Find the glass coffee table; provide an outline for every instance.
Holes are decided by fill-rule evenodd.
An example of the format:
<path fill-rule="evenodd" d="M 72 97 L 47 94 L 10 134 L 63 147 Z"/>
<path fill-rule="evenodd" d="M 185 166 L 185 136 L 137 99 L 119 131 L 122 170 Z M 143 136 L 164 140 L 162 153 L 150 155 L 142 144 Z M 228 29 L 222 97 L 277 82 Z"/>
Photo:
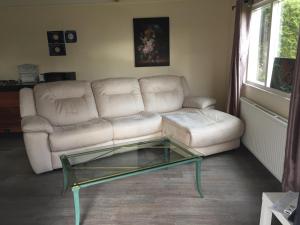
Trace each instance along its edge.
<path fill-rule="evenodd" d="M 123 144 L 100 148 L 86 152 L 76 154 L 64 155 L 60 157 L 62 163 L 64 179 L 64 192 L 71 189 L 73 193 L 75 212 L 75 217 L 76 225 L 80 225 L 80 204 L 79 195 L 80 189 L 119 179 L 154 171 L 190 163 L 195 163 L 195 186 L 201 198 L 202 197 L 200 181 L 200 169 L 202 157 L 197 155 L 193 154 L 193 150 L 188 147 L 169 138 L 164 138 L 160 139 L 155 139 Z"/>

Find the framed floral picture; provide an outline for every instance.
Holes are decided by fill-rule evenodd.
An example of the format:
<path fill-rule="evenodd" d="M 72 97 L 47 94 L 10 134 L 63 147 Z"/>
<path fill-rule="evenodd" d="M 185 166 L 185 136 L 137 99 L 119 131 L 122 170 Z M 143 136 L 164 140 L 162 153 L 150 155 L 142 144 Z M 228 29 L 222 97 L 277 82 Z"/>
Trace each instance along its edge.
<path fill-rule="evenodd" d="M 156 18 L 133 18 L 134 34 L 134 40 L 135 62 L 135 66 L 138 67 L 163 66 L 170 66 L 170 55 L 169 32 L 169 17 L 160 17 Z"/>

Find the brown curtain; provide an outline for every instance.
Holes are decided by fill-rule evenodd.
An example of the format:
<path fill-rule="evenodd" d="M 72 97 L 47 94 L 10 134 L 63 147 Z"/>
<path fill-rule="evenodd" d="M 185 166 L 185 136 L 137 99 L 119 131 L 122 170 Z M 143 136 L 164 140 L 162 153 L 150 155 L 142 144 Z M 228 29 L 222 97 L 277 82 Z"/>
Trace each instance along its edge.
<path fill-rule="evenodd" d="M 250 22 L 252 0 L 237 0 L 235 8 L 236 12 L 235 15 L 235 22 L 233 42 L 233 46 L 231 59 L 230 76 L 230 84 L 227 103 L 227 112 L 231 114 L 239 117 L 240 111 L 240 95 L 243 78 L 246 72 L 247 64 L 248 53 L 249 43 L 248 34 Z"/>
<path fill-rule="evenodd" d="M 283 179 L 283 191 L 291 191 L 300 192 L 300 38 L 299 36 L 298 45 L 298 49 L 295 68 L 293 82 L 293 88 L 290 101 L 290 107 L 288 124 L 286 145 L 285 154 L 284 170 Z"/>

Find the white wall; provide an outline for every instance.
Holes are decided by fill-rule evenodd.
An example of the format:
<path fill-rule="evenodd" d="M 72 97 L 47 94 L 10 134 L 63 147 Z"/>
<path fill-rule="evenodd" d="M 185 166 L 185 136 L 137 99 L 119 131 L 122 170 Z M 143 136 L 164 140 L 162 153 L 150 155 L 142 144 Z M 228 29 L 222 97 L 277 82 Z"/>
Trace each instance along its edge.
<path fill-rule="evenodd" d="M 214 1 L 210 0 L 176 0 L 172 1 L 131 3 L 111 3 L 79 5 L 64 5 L 12 7 L 0 6 L 0 25 L 1 29 L 0 40 L 0 79 L 18 79 L 17 70 L 17 65 L 25 63 L 39 64 L 40 73 L 54 71 L 76 71 L 78 79 L 92 80 L 107 77 L 116 77 L 131 76 L 138 77 L 146 75 L 173 74 L 186 76 L 192 90 L 193 94 L 211 96 L 217 98 L 219 108 L 223 109 L 226 100 L 231 46 L 232 21 L 231 0 Z M 132 19 L 136 17 L 156 17 L 159 16 L 170 16 L 170 39 L 171 67 L 154 67 L 134 68 L 133 30 Z M 74 44 L 67 44 L 67 57 L 50 57 L 48 53 L 46 30 L 66 30 L 73 29 L 77 31 L 78 43 Z"/>

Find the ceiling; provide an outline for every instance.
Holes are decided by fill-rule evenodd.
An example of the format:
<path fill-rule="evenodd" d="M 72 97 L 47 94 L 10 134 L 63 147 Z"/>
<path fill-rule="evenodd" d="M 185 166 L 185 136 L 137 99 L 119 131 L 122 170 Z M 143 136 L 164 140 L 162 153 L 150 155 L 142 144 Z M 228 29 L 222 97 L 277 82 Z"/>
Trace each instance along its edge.
<path fill-rule="evenodd" d="M 0 0 L 0 6 L 41 6 L 58 5 L 79 4 L 93 4 L 112 3 L 116 4 L 123 3 L 148 3 L 153 2 L 180 1 L 184 1 L 182 0 Z"/>

